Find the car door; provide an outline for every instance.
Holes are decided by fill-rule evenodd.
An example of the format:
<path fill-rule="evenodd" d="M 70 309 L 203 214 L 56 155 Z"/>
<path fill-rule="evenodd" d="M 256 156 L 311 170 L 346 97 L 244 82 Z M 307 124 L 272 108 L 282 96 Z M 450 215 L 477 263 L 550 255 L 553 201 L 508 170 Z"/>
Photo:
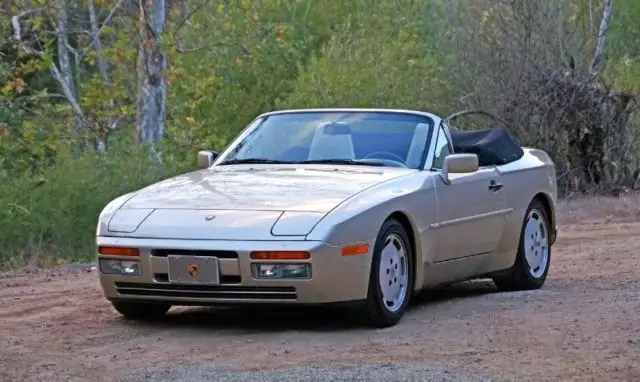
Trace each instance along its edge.
<path fill-rule="evenodd" d="M 496 249 L 503 231 L 507 212 L 505 191 L 501 184 L 500 173 L 494 166 L 481 167 L 475 173 L 449 174 L 450 184 L 445 184 L 440 176 L 434 178 L 438 207 L 438 215 L 437 222 L 431 225 L 431 229 L 435 230 L 436 248 L 434 255 L 434 262 L 442 262 L 471 256 L 491 253 Z M 448 127 L 444 124 L 440 124 L 432 166 L 432 171 L 441 171 L 445 156 L 453 154 L 453 148 L 448 131 Z"/>

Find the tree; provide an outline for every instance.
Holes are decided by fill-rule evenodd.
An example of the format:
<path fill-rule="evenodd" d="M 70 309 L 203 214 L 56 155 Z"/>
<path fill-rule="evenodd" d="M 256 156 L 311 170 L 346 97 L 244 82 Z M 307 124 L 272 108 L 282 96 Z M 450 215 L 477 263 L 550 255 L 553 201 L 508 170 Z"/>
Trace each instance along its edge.
<path fill-rule="evenodd" d="M 110 1 L 102 1 L 101 10 L 108 10 L 104 19 L 100 20 L 94 1 L 89 0 L 86 8 L 76 8 L 66 0 L 55 0 L 38 7 L 41 2 L 20 2 L 14 7 L 22 10 L 11 16 L 12 41 L 20 53 L 31 60 L 22 65 L 24 71 L 38 71 L 43 66 L 47 68 L 56 82 L 73 115 L 76 140 L 82 147 L 87 140 L 93 141 L 94 147 L 102 151 L 106 150 L 106 141 L 109 133 L 118 129 L 121 121 L 127 118 L 126 108 L 119 108 L 114 92 L 111 71 L 116 69 L 115 65 L 107 63 L 111 58 L 106 56 L 102 43 L 103 33 L 108 27 L 125 0 Z M 87 80 L 93 77 L 95 60 L 101 80 L 97 86 L 103 90 L 99 93 L 92 88 L 94 84 Z M 85 88 L 85 95 L 80 92 L 80 87 Z M 120 92 L 121 99 L 127 97 Z"/>
<path fill-rule="evenodd" d="M 633 165 L 628 166 L 625 158 L 637 133 L 628 128 L 634 97 L 630 92 L 612 90 L 605 80 L 603 74 L 608 62 L 607 49 L 608 33 L 613 11 L 613 0 L 603 0 L 599 7 L 594 1 L 576 0 L 559 1 L 537 0 L 505 1 L 479 0 L 472 5 L 460 0 L 458 8 L 451 12 L 454 29 L 443 47 L 454 56 L 451 76 L 456 79 L 456 88 L 460 90 L 462 104 L 467 108 L 481 108 L 500 116 L 508 122 L 512 133 L 525 145 L 541 147 L 550 152 L 557 165 L 561 194 L 591 191 L 617 191 L 621 186 L 633 184 Z"/>
<path fill-rule="evenodd" d="M 139 0 L 140 7 L 139 22 L 140 41 L 137 71 L 138 77 L 138 93 L 136 135 L 136 141 L 138 145 L 150 144 L 152 150 L 157 156 L 157 160 L 161 159 L 160 152 L 156 150 L 156 144 L 164 139 L 166 111 L 167 85 L 167 57 L 163 45 L 163 36 L 165 29 L 167 10 L 165 0 Z"/>

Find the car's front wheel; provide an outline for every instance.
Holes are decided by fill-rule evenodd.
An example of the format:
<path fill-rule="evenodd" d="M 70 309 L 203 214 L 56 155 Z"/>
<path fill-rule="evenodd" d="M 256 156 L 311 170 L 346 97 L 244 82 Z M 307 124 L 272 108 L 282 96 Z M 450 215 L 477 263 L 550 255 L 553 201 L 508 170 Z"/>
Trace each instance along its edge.
<path fill-rule="evenodd" d="M 389 219 L 384 223 L 379 232 L 374 247 L 368 291 L 368 296 L 362 309 L 361 316 L 368 325 L 379 328 L 392 326 L 399 322 L 405 311 L 411 297 L 413 279 L 412 270 L 413 256 L 408 236 L 403 226 L 396 219 Z"/>
<path fill-rule="evenodd" d="M 549 219 L 545 207 L 538 199 L 534 199 L 529 206 L 527 210 L 521 231 L 520 241 L 515 263 L 506 275 L 497 276 L 493 278 L 494 282 L 499 289 L 504 291 L 531 290 L 540 288 L 546 280 L 550 265 L 551 259 L 551 248 L 549 236 L 550 228 Z"/>
<path fill-rule="evenodd" d="M 116 311 L 128 319 L 135 320 L 151 320 L 160 318 L 166 314 L 171 307 L 171 304 L 157 303 L 142 303 L 126 301 L 113 301 L 112 304 Z"/>

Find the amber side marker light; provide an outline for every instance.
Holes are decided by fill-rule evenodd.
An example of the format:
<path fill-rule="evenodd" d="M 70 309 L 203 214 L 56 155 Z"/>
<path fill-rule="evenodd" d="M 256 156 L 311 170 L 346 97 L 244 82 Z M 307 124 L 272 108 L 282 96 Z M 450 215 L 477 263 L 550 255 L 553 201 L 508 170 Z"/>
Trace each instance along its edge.
<path fill-rule="evenodd" d="M 98 248 L 98 252 L 100 255 L 121 256 L 139 256 L 140 254 L 139 249 L 135 248 L 122 247 L 100 246 Z"/>
<path fill-rule="evenodd" d="M 306 260 L 311 258 L 311 254 L 309 252 L 301 251 L 255 251 L 250 253 L 250 258 L 254 260 Z"/>
<path fill-rule="evenodd" d="M 368 253 L 369 249 L 369 245 L 365 244 L 360 244 L 356 245 L 352 245 L 346 246 L 342 248 L 342 254 L 343 256 L 347 256 L 362 255 Z"/>

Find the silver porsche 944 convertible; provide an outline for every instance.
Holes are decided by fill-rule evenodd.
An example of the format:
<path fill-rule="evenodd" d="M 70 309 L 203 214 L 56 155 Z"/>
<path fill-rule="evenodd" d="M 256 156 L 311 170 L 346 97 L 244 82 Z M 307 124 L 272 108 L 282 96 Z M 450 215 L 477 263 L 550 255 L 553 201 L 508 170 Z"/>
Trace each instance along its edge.
<path fill-rule="evenodd" d="M 361 109 L 310 109 L 271 112 L 256 117 L 220 155 L 211 151 L 198 152 L 199 170 L 165 180 L 115 199 L 100 213 L 97 231 L 97 251 L 100 281 L 105 295 L 119 313 L 132 319 L 149 319 L 164 315 L 172 305 L 299 304 L 347 303 L 372 327 L 394 326 L 401 318 L 414 294 L 429 287 L 477 278 L 491 278 L 501 291 L 540 289 L 547 277 L 556 230 L 555 206 L 557 195 L 555 167 L 548 154 L 539 149 L 522 147 L 502 128 L 467 132 L 450 129 L 447 120 L 429 113 L 405 110 Z"/>

